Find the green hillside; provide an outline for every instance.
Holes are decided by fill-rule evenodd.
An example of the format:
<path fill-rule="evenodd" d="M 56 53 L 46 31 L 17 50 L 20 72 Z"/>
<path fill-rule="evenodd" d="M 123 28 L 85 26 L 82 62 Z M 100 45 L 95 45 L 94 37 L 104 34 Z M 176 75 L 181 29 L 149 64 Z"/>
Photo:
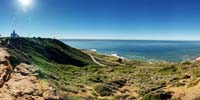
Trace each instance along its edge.
<path fill-rule="evenodd" d="M 15 67 L 21 63 L 25 63 L 28 64 L 33 65 L 38 69 L 36 73 L 38 74 L 38 78 L 45 80 L 53 87 L 58 91 L 56 92 L 66 98 L 66 93 L 71 92 L 76 92 L 72 89 L 74 84 L 74 83 L 78 83 L 81 79 L 77 78 L 77 73 L 73 73 L 82 70 L 83 69 L 87 68 L 87 66 L 93 66 L 91 65 L 97 66 L 93 62 L 90 56 L 82 51 L 71 47 L 58 40 L 54 39 L 40 38 L 2 38 L 0 39 L 1 43 L 1 48 L 6 48 L 10 55 L 9 61 L 13 67 L 14 70 L 16 68 Z"/>
<path fill-rule="evenodd" d="M 84 66 L 92 63 L 91 58 L 86 54 L 82 52 L 81 51 L 64 44 L 60 41 L 55 39 L 51 39 L 33 38 L 6 38 L 3 42 L 3 46 L 9 49 L 7 50 L 11 53 L 13 62 L 11 63 L 15 64 L 22 63 L 22 62 L 29 63 L 36 63 L 37 58 L 38 59 L 42 59 L 46 61 L 58 64 L 68 64 L 77 66 L 82 67 Z"/>
<path fill-rule="evenodd" d="M 65 99 L 63 100 L 184 100 L 184 98 L 193 98 L 187 100 L 199 100 L 200 96 L 199 92 L 200 80 L 200 61 L 199 59 L 192 61 L 174 63 L 170 62 L 150 62 L 134 60 L 125 60 L 121 61 L 116 57 L 100 54 L 95 52 L 87 51 L 81 51 L 66 45 L 58 40 L 54 39 L 34 38 L 1 38 L 1 47 L 5 48 L 10 54 L 9 62 L 13 65 L 13 69 L 17 65 L 21 63 L 26 63 L 35 66 L 37 69 L 36 73 L 38 78 L 47 82 L 54 88 L 57 90 L 55 91 Z M 95 61 L 101 64 L 96 64 L 92 61 Z M 184 92 L 184 96 L 182 95 Z"/>

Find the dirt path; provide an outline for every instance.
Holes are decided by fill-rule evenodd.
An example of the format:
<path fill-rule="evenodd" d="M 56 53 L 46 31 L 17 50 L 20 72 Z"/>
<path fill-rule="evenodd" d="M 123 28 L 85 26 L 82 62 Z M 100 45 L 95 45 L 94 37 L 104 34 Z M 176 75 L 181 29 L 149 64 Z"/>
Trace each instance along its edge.
<path fill-rule="evenodd" d="M 97 59 L 93 58 L 95 57 L 90 54 L 87 54 L 90 56 L 94 63 L 95 63 L 101 66 L 105 66 L 105 65 L 100 63 L 97 61 L 95 60 Z"/>
<path fill-rule="evenodd" d="M 200 97 L 200 81 L 198 84 L 192 87 L 187 88 L 186 86 L 178 87 L 172 87 L 165 90 L 169 91 L 172 91 L 173 93 L 173 98 L 176 100 L 195 100 L 195 99 Z"/>
<path fill-rule="evenodd" d="M 8 59 L 5 58 L 8 58 L 10 56 L 6 49 L 4 48 L 0 48 L 0 61 L 4 61 Z"/>
<path fill-rule="evenodd" d="M 6 82 L 10 79 L 11 69 L 11 67 L 8 61 L 9 56 L 10 56 L 6 49 L 4 48 L 0 48 L 0 86 L 1 88 L 4 84 Z"/>

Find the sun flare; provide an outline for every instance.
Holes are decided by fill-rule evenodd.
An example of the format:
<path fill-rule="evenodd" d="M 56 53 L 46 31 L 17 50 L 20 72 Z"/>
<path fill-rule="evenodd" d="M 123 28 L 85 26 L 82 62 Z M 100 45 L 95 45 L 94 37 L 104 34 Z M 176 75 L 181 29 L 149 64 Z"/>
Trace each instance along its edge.
<path fill-rule="evenodd" d="M 19 4 L 21 9 L 22 9 L 23 12 L 28 12 L 31 8 L 32 10 L 32 8 L 34 1 L 35 0 L 18 0 L 18 4 Z"/>
<path fill-rule="evenodd" d="M 21 5 L 25 7 L 27 7 L 31 5 L 32 4 L 32 0 L 18 0 Z"/>

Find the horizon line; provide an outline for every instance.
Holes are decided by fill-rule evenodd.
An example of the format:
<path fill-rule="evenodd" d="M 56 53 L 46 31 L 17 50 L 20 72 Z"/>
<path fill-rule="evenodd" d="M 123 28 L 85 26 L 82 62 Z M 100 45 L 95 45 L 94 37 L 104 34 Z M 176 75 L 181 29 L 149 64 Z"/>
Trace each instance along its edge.
<path fill-rule="evenodd" d="M 140 41 L 200 41 L 200 39 L 198 40 L 182 39 L 176 39 L 178 40 L 172 39 L 87 39 L 75 38 L 71 39 L 73 38 L 67 38 L 63 39 L 65 38 L 59 38 L 61 39 L 57 38 L 55 39 L 64 40 L 128 40 L 126 41 L 130 40 L 135 41 L 133 40 Z"/>
<path fill-rule="evenodd" d="M 105 38 L 62 38 L 52 37 L 48 37 L 34 36 L 30 37 L 32 36 L 26 36 L 28 37 L 24 36 L 19 36 L 22 38 L 48 38 L 52 39 L 65 40 L 121 40 L 124 41 L 122 40 L 126 41 L 124 40 L 128 41 L 128 40 L 132 41 L 130 40 L 135 41 L 133 40 L 138 41 L 200 41 L 200 39 L 196 40 L 198 39 L 191 40 L 193 39 L 120 39 L 114 38 L 112 39 L 110 38 L 111 39 L 107 38 L 103 39 Z M 11 36 L 9 36 L 1 36 L 0 38 L 7 38 Z"/>

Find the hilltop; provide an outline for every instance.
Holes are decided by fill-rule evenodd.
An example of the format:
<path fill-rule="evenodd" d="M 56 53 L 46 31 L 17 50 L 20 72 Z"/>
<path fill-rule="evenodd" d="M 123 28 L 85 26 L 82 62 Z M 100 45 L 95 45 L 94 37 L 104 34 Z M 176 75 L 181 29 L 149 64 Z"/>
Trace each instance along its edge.
<path fill-rule="evenodd" d="M 31 63 L 35 63 L 37 59 L 42 59 L 46 61 L 58 64 L 69 64 L 82 67 L 91 63 L 92 63 L 91 58 L 86 54 L 77 49 L 71 47 L 66 45 L 58 40 L 54 39 L 30 38 L 4 38 L 6 39 L 2 39 L 2 44 L 1 42 L 2 47 L 7 48 L 8 48 L 8 52 L 11 54 L 12 60 L 12 64 L 26 63 L 31 64 Z"/>
<path fill-rule="evenodd" d="M 135 60 L 123 60 L 121 61 L 116 57 L 111 56 L 89 51 L 79 50 L 69 46 L 56 39 L 32 38 L 1 38 L 1 51 L 0 55 L 1 61 L 1 76 L 2 87 L 0 93 L 0 98 L 4 97 L 24 99 L 31 98 L 33 99 L 40 98 L 39 100 L 46 100 L 50 99 L 59 100 L 127 100 L 171 100 L 169 99 L 178 100 L 198 100 L 200 97 L 200 73 L 200 62 L 198 59 L 195 61 L 180 62 L 176 63 L 166 62 L 150 62 Z"/>
<path fill-rule="evenodd" d="M 27 75 L 27 80 L 22 80 L 22 82 L 25 81 L 30 83 L 28 80 L 32 74 L 37 73 L 37 75 L 38 79 L 42 79 L 46 80 L 50 82 L 56 82 L 48 85 L 55 85 L 55 87 L 53 87 L 58 89 L 56 90 L 61 90 L 59 86 L 56 86 L 56 84 L 61 82 L 57 80 L 59 80 L 64 81 L 61 78 L 66 76 L 62 75 L 66 72 L 65 71 L 69 69 L 73 66 L 79 67 L 83 67 L 89 65 L 94 64 L 90 56 L 79 50 L 66 45 L 58 40 L 54 39 L 34 38 L 1 38 L 1 48 L 2 48 L 1 52 L 2 64 L 6 63 L 7 68 L 1 67 L 2 69 L 2 81 L 4 83 L 9 84 L 10 80 L 14 81 L 17 76 L 16 75 L 16 69 L 21 69 L 22 74 L 25 74 L 26 77 Z M 6 77 L 7 77 L 11 75 L 11 73 L 14 79 L 6 79 L 6 81 L 3 77 Z M 27 73 L 22 71 L 24 71 L 25 70 L 35 70 L 35 71 Z M 17 73 L 19 79 L 24 77 L 24 75 L 19 75 Z M 24 88 L 28 88 L 24 82 Z M 16 84 L 20 84 L 21 83 L 13 82 Z M 3 73 L 7 74 L 4 76 Z M 17 86 L 15 85 L 14 85 L 10 87 Z M 19 86 L 19 90 L 22 91 L 20 88 Z M 4 70 L 5 68 L 9 70 Z M 37 81 L 39 82 L 38 85 L 41 81 Z M 30 67 L 33 66 L 35 67 Z M 5 82 L 8 81 L 7 83 Z"/>

